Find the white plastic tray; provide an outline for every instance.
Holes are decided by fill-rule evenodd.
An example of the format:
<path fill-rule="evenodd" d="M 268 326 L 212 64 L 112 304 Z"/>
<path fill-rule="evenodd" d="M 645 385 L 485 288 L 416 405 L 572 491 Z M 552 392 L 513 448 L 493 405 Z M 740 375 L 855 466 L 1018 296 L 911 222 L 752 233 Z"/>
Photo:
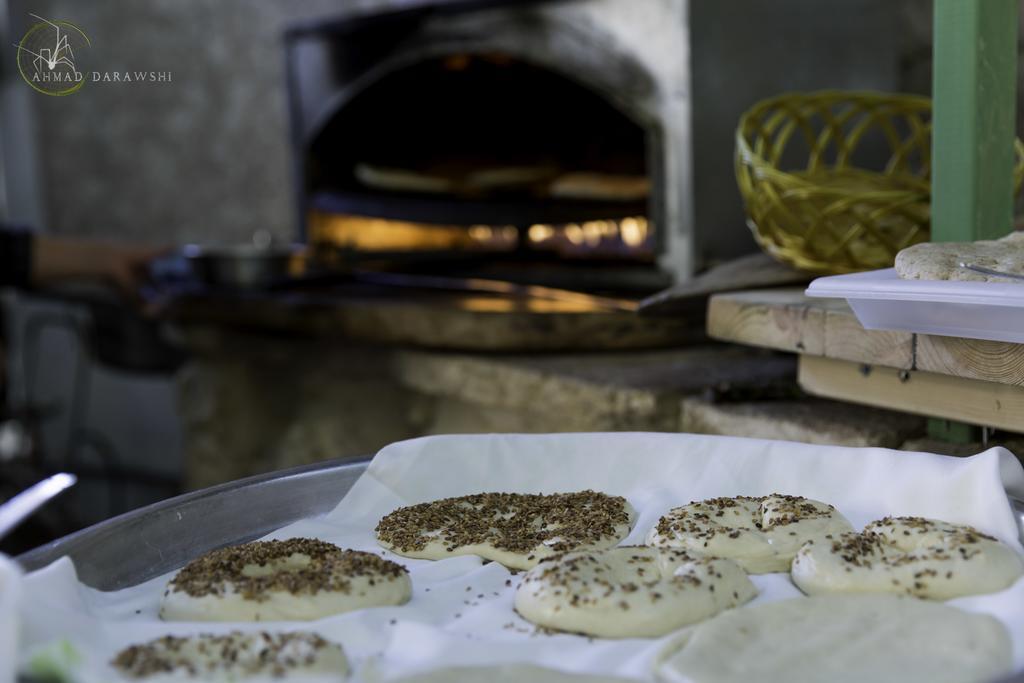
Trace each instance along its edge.
<path fill-rule="evenodd" d="M 962 281 L 929 281 L 900 279 L 893 268 L 868 272 L 819 278 L 811 282 L 805 293 L 810 297 L 846 298 L 863 327 L 869 329 L 896 330 L 947 336 L 1024 343 L 1024 284 L 1016 284 Z"/>

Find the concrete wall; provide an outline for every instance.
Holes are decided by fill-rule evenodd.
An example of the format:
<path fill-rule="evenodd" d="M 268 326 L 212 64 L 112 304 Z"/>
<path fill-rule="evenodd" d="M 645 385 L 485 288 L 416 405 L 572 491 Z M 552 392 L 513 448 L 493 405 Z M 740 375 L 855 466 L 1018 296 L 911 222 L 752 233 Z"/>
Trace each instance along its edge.
<path fill-rule="evenodd" d="M 37 133 L 32 104 L 35 94 L 14 72 L 15 50 L 5 48 L 0 51 L 0 220 L 6 220 L 32 225 L 42 225 L 45 221 L 42 197 L 39 193 L 41 160 L 37 152 Z M 7 10 L 7 0 L 0 0 L 0 45 L 9 46 L 20 38 L 20 30 L 10 26 Z"/>
<path fill-rule="evenodd" d="M 744 212 L 733 171 L 734 131 L 742 113 L 760 99 L 795 90 L 842 89 L 900 90 L 900 56 L 906 49 L 902 36 L 906 33 L 902 6 L 909 3 L 886 0 L 782 0 L 774 3 L 755 0 L 696 1 L 691 2 L 695 203 L 698 258 L 709 263 L 756 251 L 757 247 L 745 223 Z"/>
<path fill-rule="evenodd" d="M 28 12 L 66 19 L 83 27 L 92 41 L 90 70 L 173 71 L 173 82 L 90 87 L 89 83 L 72 97 L 34 97 L 32 103 L 40 134 L 42 191 L 51 231 L 166 243 L 207 239 L 246 240 L 256 229 L 265 228 L 285 236 L 291 233 L 282 53 L 279 38 L 282 27 L 292 20 L 336 11 L 342 3 L 329 0 L 300 0 L 292 2 L 245 2 L 241 0 L 152 0 L 145 2 L 106 0 L 85 3 L 72 0 L 15 0 L 10 3 L 13 34 L 29 20 Z"/>

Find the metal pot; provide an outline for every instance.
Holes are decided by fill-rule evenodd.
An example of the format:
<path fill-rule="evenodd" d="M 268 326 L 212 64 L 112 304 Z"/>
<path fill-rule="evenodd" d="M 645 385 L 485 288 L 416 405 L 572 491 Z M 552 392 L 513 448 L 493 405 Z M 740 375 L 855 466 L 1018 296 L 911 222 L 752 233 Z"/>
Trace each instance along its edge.
<path fill-rule="evenodd" d="M 238 290 L 254 290 L 265 289 L 288 278 L 292 264 L 300 252 L 298 247 L 291 245 L 256 245 L 210 246 L 186 245 L 182 252 L 194 275 L 207 286 Z"/>

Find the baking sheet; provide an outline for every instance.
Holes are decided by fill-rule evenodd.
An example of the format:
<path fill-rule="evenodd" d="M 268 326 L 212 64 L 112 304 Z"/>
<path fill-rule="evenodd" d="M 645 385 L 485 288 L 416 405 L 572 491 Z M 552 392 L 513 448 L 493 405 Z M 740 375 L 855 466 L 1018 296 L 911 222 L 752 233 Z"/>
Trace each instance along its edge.
<path fill-rule="evenodd" d="M 884 515 L 922 515 L 975 526 L 1024 552 L 1006 492 L 1024 498 L 1024 470 L 1010 453 L 999 447 L 967 459 L 918 453 L 820 446 L 747 439 L 677 434 L 618 433 L 606 434 L 440 436 L 398 443 L 382 450 L 342 502 L 327 515 L 285 527 L 268 537 L 312 536 L 352 548 L 380 552 L 410 568 L 414 597 L 406 606 L 364 610 L 309 623 L 280 623 L 280 629 L 312 629 L 343 644 L 357 671 L 356 680 L 378 681 L 442 666 L 528 661 L 558 669 L 647 678 L 655 655 L 667 639 L 592 640 L 582 636 L 540 634 L 511 609 L 517 577 L 499 565 L 464 556 L 436 562 L 395 557 L 376 546 L 372 530 L 380 518 L 398 506 L 481 491 L 555 492 L 590 488 L 627 497 L 640 514 L 627 543 L 641 543 L 647 531 L 670 507 L 713 496 L 760 495 L 778 491 L 833 502 L 857 528 Z M 21 614 L 25 661 L 34 657 L 61 661 L 80 681 L 109 680 L 111 672 L 106 663 L 121 647 L 170 633 L 224 632 L 240 626 L 228 624 L 163 623 L 157 617 L 160 595 L 170 575 L 121 591 L 106 594 L 79 584 L 67 559 L 24 577 Z M 1015 668 L 1024 669 L 1024 579 L 1002 593 L 953 601 L 961 608 L 993 614 L 1007 625 L 1013 638 Z M 761 592 L 752 604 L 801 595 L 784 573 L 751 577 Z M 269 624 L 242 625 L 243 630 L 266 630 Z M 73 646 L 73 656 L 59 644 L 65 640 Z"/>
<path fill-rule="evenodd" d="M 846 299 L 863 327 L 867 329 L 897 330 L 918 333 L 1020 343 L 1024 343 L 1024 284 L 969 281 L 904 280 L 899 277 L 894 268 L 818 278 L 811 282 L 806 291 L 807 296 Z"/>

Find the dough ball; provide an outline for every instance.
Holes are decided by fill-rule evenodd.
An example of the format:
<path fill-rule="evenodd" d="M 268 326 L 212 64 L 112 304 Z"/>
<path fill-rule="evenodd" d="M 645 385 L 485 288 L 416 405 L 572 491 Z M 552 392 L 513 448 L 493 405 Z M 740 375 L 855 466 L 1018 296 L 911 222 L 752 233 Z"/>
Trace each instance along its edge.
<path fill-rule="evenodd" d="M 445 668 L 399 678 L 390 683 L 505 683 L 634 683 L 632 679 L 577 673 L 572 673 L 526 664 L 508 664 L 504 665 Z"/>
<path fill-rule="evenodd" d="M 967 683 L 992 680 L 1010 671 L 1012 644 L 1004 626 L 995 619 L 943 605 L 892 595 L 832 595 L 785 600 L 731 611 L 685 632 L 659 655 L 655 676 L 663 683 L 748 683 L 755 680 L 762 683 Z"/>

